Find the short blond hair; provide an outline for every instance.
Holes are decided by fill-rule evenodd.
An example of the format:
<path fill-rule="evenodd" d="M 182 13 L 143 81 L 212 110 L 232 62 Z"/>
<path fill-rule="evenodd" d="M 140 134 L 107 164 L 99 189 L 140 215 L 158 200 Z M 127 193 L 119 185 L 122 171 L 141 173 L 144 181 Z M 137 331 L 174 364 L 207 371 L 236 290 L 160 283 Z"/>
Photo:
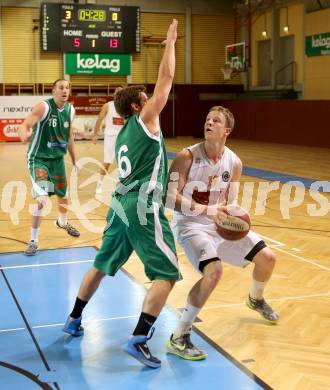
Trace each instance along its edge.
<path fill-rule="evenodd" d="M 226 122 L 226 127 L 227 127 L 233 130 L 235 122 L 234 116 L 230 110 L 222 106 L 213 106 L 208 112 L 215 111 L 222 113 L 224 115 Z"/>

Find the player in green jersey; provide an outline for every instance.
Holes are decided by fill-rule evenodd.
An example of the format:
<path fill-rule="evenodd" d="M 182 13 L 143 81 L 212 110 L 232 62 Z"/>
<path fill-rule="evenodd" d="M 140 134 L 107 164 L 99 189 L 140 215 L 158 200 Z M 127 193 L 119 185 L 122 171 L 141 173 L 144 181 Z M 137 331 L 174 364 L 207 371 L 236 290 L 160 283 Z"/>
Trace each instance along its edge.
<path fill-rule="evenodd" d="M 118 136 L 116 144 L 116 157 L 119 170 L 119 182 L 113 196 L 101 247 L 94 261 L 94 265 L 86 274 L 80 288 L 73 310 L 68 318 L 63 330 L 74 336 L 81 336 L 84 330 L 81 326 L 81 317 L 83 309 L 96 290 L 105 275 L 114 275 L 125 264 L 134 249 L 144 265 L 145 271 L 152 284 L 145 298 L 137 325 L 130 339 L 124 348 L 126 352 L 146 365 L 153 368 L 159 368 L 162 362 L 152 355 L 146 342 L 153 334 L 153 325 L 161 311 L 176 280 L 181 279 L 172 232 L 164 213 L 162 198 L 166 189 L 167 171 L 167 158 L 160 126 L 159 116 L 166 103 L 171 89 L 175 68 L 175 44 L 177 36 L 177 21 L 173 20 L 168 30 L 163 57 L 160 65 L 158 77 L 152 97 L 148 99 L 145 88 L 141 86 L 130 86 L 117 93 L 115 97 L 115 109 L 126 121 Z M 151 336 L 147 336 L 151 329 Z"/>
<path fill-rule="evenodd" d="M 31 238 L 25 253 L 27 255 L 35 255 L 38 247 L 38 241 L 39 229 L 41 221 L 41 214 L 49 195 L 56 194 L 58 201 L 58 209 L 59 213 L 56 222 L 56 226 L 66 230 L 69 235 L 77 237 L 81 234 L 72 225 L 68 223 L 67 210 L 68 199 L 67 198 L 67 185 L 64 162 L 64 156 L 68 150 L 73 163 L 77 170 L 73 134 L 71 130 L 71 125 L 74 115 L 74 109 L 72 105 L 67 102 L 70 91 L 70 85 L 68 81 L 63 79 L 59 79 L 54 82 L 52 92 L 54 97 L 47 100 L 39 102 L 32 110 L 20 127 L 19 132 L 21 139 L 24 143 L 30 141 L 27 157 L 29 170 L 33 188 L 33 195 L 37 202 L 32 218 Z"/>

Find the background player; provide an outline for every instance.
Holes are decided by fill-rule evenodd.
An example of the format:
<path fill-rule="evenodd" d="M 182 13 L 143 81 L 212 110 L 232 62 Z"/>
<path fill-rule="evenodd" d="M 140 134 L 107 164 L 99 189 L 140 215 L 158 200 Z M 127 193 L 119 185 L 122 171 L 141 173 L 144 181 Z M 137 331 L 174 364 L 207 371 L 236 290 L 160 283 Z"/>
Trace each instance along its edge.
<path fill-rule="evenodd" d="M 58 217 L 56 221 L 56 226 L 65 230 L 72 236 L 77 237 L 81 234 L 68 222 L 67 209 L 68 200 L 67 195 L 67 184 L 64 161 L 64 156 L 68 150 L 72 163 L 77 170 L 73 134 L 70 127 L 74 117 L 74 109 L 72 105 L 67 102 L 70 94 L 70 85 L 68 81 L 63 79 L 54 81 L 52 90 L 53 98 L 40 102 L 35 106 L 19 128 L 20 139 L 24 142 L 31 141 L 28 150 L 27 158 L 29 170 L 33 187 L 33 195 L 37 202 L 32 218 L 31 238 L 25 253 L 27 255 L 32 255 L 36 254 L 38 246 L 38 237 L 42 210 L 46 203 L 49 195 L 56 194 L 58 202 Z"/>
<path fill-rule="evenodd" d="M 200 350 L 191 343 L 190 337 L 191 327 L 194 320 L 221 278 L 222 272 L 221 260 L 237 266 L 244 267 L 250 263 L 254 262 L 253 279 L 252 286 L 247 301 L 248 307 L 259 312 L 265 319 L 273 323 L 279 319 L 278 315 L 266 302 L 263 297 L 263 292 L 266 285 L 271 276 L 275 263 L 275 256 L 258 235 L 250 231 L 246 237 L 237 241 L 228 241 L 220 237 L 216 230 L 212 215 L 223 207 L 218 204 L 235 204 L 238 196 L 238 184 L 240 180 L 242 169 L 242 163 L 235 153 L 225 146 L 226 140 L 234 126 L 234 117 L 228 109 L 220 106 L 215 106 L 210 109 L 205 122 L 204 131 L 205 141 L 187 148 L 180 152 L 174 160 L 170 170 L 170 178 L 177 174 L 178 178 L 177 192 L 171 184 L 169 188 L 168 196 L 175 200 L 175 212 L 173 222 L 173 231 L 176 238 L 194 267 L 202 274 L 202 278 L 193 286 L 189 293 L 187 303 L 177 327 L 170 339 L 167 346 L 168 352 L 190 360 L 198 360 L 206 357 L 206 353 Z M 196 183 L 203 185 L 204 189 L 196 189 Z M 191 206 L 195 213 L 188 212 Z"/>
<path fill-rule="evenodd" d="M 118 134 L 124 123 L 124 119 L 116 111 L 113 99 L 103 105 L 96 122 L 94 132 L 93 141 L 95 144 L 100 134 L 101 126 L 104 120 L 105 129 L 104 127 L 104 158 L 103 167 L 101 167 L 99 173 L 99 177 L 96 188 L 96 194 L 102 193 L 102 188 L 103 180 L 108 171 L 110 166 L 115 158 L 115 145 Z M 123 89 L 123 87 L 118 87 L 115 89 L 114 98 L 119 91 Z"/>
<path fill-rule="evenodd" d="M 152 282 L 144 301 L 141 314 L 132 336 L 124 348 L 126 352 L 146 365 L 153 368 L 159 368 L 162 362 L 150 353 L 147 343 L 153 333 L 148 338 L 148 334 L 163 307 L 174 284 L 180 277 L 173 235 L 164 213 L 162 198 L 166 189 L 167 173 L 167 157 L 164 143 L 160 128 L 159 116 L 166 103 L 171 89 L 175 68 L 175 44 L 177 36 L 177 21 L 173 20 L 168 30 L 165 48 L 153 95 L 148 101 L 144 86 L 132 86 L 125 88 L 116 94 L 115 99 L 116 110 L 123 117 L 127 118 L 123 127 L 118 136 L 116 144 L 116 155 L 119 171 L 119 182 L 113 196 L 101 247 L 95 259 L 93 267 L 87 272 L 82 283 L 73 309 L 62 330 L 74 336 L 82 336 L 81 317 L 82 311 L 98 287 L 105 274 L 112 276 L 123 266 L 134 250 L 143 262 L 146 274 Z"/>

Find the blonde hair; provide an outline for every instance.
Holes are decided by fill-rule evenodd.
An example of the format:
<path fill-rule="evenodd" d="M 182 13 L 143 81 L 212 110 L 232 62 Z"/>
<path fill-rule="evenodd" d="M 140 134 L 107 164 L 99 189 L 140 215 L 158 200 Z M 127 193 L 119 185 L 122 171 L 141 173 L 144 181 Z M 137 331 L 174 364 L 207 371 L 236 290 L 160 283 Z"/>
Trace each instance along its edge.
<path fill-rule="evenodd" d="M 213 111 L 217 111 L 223 114 L 225 118 L 226 122 L 226 127 L 227 127 L 233 130 L 235 122 L 234 116 L 230 110 L 222 106 L 213 106 L 209 111 L 209 112 Z"/>

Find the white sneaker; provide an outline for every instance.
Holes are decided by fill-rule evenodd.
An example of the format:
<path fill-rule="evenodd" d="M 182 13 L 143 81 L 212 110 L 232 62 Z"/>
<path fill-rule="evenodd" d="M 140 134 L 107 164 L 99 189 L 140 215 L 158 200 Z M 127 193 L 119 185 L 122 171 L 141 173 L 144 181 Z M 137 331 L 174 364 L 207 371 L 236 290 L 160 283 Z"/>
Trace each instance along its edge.
<path fill-rule="evenodd" d="M 96 194 L 101 194 L 102 192 L 102 184 L 104 183 L 100 182 L 97 182 L 96 190 Z"/>
<path fill-rule="evenodd" d="M 33 240 L 31 240 L 28 242 L 28 246 L 24 253 L 27 256 L 32 256 L 36 254 L 37 252 L 38 246 L 38 242 Z"/>

